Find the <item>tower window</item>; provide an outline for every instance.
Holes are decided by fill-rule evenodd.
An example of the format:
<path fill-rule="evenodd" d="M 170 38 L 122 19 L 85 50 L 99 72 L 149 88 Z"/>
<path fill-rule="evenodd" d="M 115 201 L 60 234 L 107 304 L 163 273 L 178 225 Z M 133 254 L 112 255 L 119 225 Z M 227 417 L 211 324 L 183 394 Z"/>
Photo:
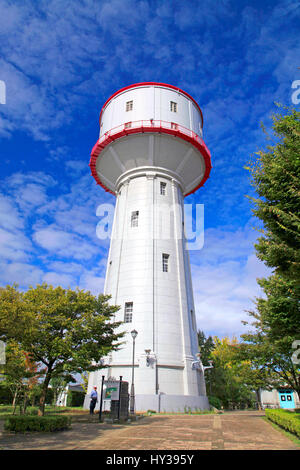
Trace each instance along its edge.
<path fill-rule="evenodd" d="M 170 111 L 175 112 L 177 112 L 177 103 L 172 101 L 170 101 Z"/>
<path fill-rule="evenodd" d="M 126 103 L 126 112 L 131 111 L 132 111 L 133 107 L 133 102 L 132 100 L 127 102 Z"/>
<path fill-rule="evenodd" d="M 163 272 L 168 272 L 169 264 L 169 254 L 167 254 L 163 253 L 162 256 L 162 268 Z"/>
<path fill-rule="evenodd" d="M 124 323 L 130 323 L 132 322 L 133 308 L 133 302 L 127 302 L 125 303 L 124 318 Z"/>
<path fill-rule="evenodd" d="M 138 227 L 138 221 L 139 215 L 139 211 L 135 211 L 131 213 L 131 227 Z"/>
<path fill-rule="evenodd" d="M 166 195 L 166 184 L 165 182 L 161 182 L 160 185 L 160 194 L 162 195 Z"/>
<path fill-rule="evenodd" d="M 195 313 L 192 309 L 191 311 L 192 325 L 194 331 L 196 331 L 196 322 Z"/>

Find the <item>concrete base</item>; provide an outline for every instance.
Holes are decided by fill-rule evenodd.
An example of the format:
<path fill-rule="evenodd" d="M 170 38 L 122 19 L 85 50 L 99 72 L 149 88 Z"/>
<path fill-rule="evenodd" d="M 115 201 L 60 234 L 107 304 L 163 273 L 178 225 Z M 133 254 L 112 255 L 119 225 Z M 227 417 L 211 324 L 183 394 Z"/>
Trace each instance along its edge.
<path fill-rule="evenodd" d="M 153 410 L 157 412 L 182 412 L 202 410 L 207 410 L 210 408 L 207 396 L 196 396 L 174 395 L 169 395 L 162 394 L 158 395 L 136 395 L 135 401 L 135 405 L 136 411 L 142 411 Z"/>
<path fill-rule="evenodd" d="M 144 395 L 138 394 L 135 398 L 135 411 L 145 411 L 152 410 L 158 412 L 184 412 L 202 410 L 209 410 L 210 408 L 207 396 L 170 395 L 163 394 L 157 395 Z M 110 402 L 104 400 L 102 409 L 104 411 L 110 409 Z M 90 401 L 89 395 L 86 395 L 84 403 L 84 408 L 88 409 Z M 95 409 L 99 411 L 99 401 Z"/>

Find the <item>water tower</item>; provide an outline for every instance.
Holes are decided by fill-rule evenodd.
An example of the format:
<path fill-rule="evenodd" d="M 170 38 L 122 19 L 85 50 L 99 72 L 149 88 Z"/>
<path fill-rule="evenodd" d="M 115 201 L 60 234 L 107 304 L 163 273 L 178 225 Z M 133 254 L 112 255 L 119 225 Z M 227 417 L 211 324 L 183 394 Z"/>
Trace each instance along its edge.
<path fill-rule="evenodd" d="M 115 213 L 108 259 L 104 293 L 112 296 L 111 303 L 121 307 L 114 320 L 123 322 L 121 330 L 126 330 L 125 345 L 105 359 L 109 367 L 90 374 L 88 393 L 94 385 L 101 386 L 101 376 L 122 378 L 131 384 L 134 372 L 135 398 L 135 410 L 154 409 L 164 411 L 175 411 L 209 407 L 205 389 L 204 372 L 199 353 L 189 256 L 185 242 L 183 212 L 184 197 L 194 192 L 201 187 L 209 176 L 211 165 L 210 154 L 202 138 L 203 118 L 200 107 L 190 95 L 175 86 L 160 83 L 146 82 L 128 86 L 114 93 L 105 103 L 100 113 L 100 136 L 91 153 L 90 168 L 97 183 L 116 197 Z M 132 338 L 131 331 L 137 331 L 136 339 Z"/>

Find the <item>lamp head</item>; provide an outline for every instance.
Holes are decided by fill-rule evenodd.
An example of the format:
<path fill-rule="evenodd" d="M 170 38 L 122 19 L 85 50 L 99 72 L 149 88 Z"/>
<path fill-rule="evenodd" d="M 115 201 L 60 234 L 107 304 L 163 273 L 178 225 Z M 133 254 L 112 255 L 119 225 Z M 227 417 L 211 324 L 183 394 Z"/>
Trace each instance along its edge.
<path fill-rule="evenodd" d="M 137 337 L 138 333 L 136 330 L 132 330 L 131 333 L 132 338 L 135 339 Z"/>

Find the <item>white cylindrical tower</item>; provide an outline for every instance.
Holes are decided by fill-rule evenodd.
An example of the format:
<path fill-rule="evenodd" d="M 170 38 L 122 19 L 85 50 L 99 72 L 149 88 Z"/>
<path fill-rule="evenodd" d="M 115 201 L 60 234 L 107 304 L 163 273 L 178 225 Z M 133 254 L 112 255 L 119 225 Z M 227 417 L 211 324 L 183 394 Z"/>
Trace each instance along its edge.
<path fill-rule="evenodd" d="M 121 375 L 131 385 L 133 344 L 130 331 L 136 330 L 134 366 L 135 406 L 136 410 L 182 411 L 187 408 L 208 408 L 203 370 L 198 355 L 197 332 L 189 258 L 184 233 L 183 205 L 185 196 L 197 190 L 208 178 L 211 167 L 210 154 L 202 139 L 203 116 L 196 101 L 182 90 L 171 85 L 148 82 L 125 87 L 111 96 L 103 106 L 100 117 L 100 137 L 92 151 L 90 165 L 92 173 L 98 184 L 117 197 L 110 249 L 108 259 L 104 293 L 111 295 L 111 303 L 121 307 L 115 317 L 115 321 L 123 321 L 120 331 L 126 331 L 122 348 L 105 359 L 109 367 L 91 374 L 88 393 L 94 385 L 100 385 L 100 375 L 117 378 Z"/>

